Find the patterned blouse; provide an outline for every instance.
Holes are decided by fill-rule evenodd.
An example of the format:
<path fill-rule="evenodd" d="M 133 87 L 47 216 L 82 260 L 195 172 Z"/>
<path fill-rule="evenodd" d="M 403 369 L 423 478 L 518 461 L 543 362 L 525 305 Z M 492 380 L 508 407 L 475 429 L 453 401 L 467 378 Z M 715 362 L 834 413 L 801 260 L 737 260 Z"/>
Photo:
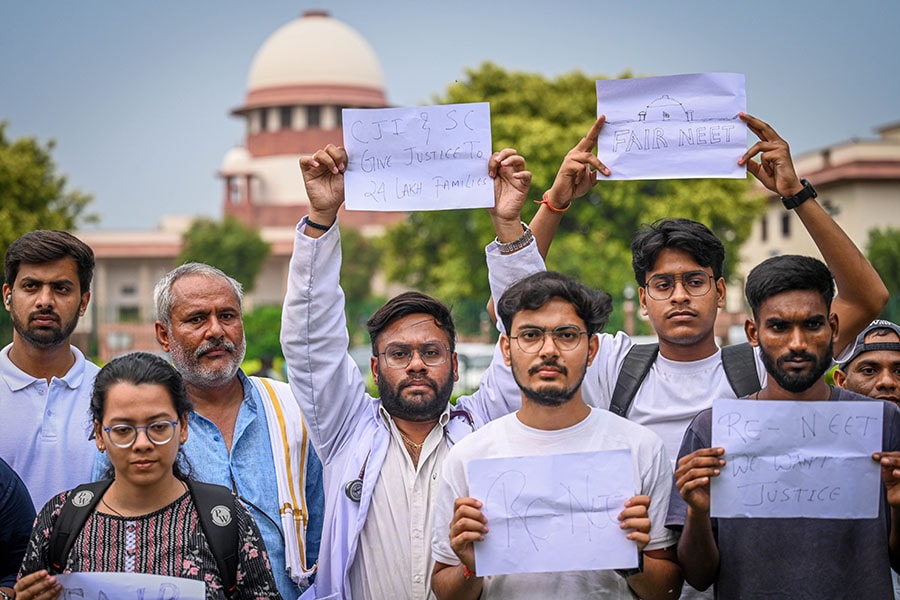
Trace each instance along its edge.
<path fill-rule="evenodd" d="M 186 492 L 180 498 L 160 510 L 138 517 L 123 517 L 94 512 L 88 517 L 69 555 L 63 572 L 130 572 L 162 575 L 205 581 L 207 600 L 224 600 L 225 596 L 215 558 L 209 548 L 190 494 Z M 239 598 L 259 600 L 281 599 L 272 574 L 267 553 L 256 524 L 245 507 L 239 502 L 235 502 L 235 518 L 238 525 L 239 545 L 237 573 L 237 590 Z M 71 491 L 67 491 L 50 500 L 38 514 L 28 547 L 19 573 L 20 577 L 42 569 L 49 569 L 49 538 L 61 509 Z"/>

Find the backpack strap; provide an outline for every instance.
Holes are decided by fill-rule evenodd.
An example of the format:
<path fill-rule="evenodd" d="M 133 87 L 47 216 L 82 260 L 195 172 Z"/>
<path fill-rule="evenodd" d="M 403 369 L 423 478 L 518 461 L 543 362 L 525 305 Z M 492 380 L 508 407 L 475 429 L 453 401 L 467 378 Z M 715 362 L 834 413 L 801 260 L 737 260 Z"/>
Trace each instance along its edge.
<path fill-rule="evenodd" d="M 236 582 L 238 559 L 239 535 L 234 513 L 235 509 L 235 497 L 229 489 L 223 486 L 199 482 L 188 479 L 186 481 L 196 508 L 201 527 L 207 539 L 208 545 L 214 556 L 221 577 L 226 598 L 237 598 Z"/>
<path fill-rule="evenodd" d="M 62 507 L 50 534 L 48 554 L 50 574 L 59 574 L 63 572 L 70 552 L 78 535 L 83 528 L 88 516 L 94 511 L 97 504 L 111 484 L 113 480 L 109 479 L 80 485 L 71 491 Z"/>
<path fill-rule="evenodd" d="M 639 387 L 645 378 L 657 356 L 659 351 L 659 345 L 655 344 L 637 344 L 632 346 L 626 356 L 618 375 L 617 382 L 611 400 L 609 410 L 619 416 L 625 418 Z"/>
<path fill-rule="evenodd" d="M 737 398 L 747 397 L 761 389 L 753 348 L 749 343 L 743 343 L 730 345 L 722 348 L 722 359 L 726 376 Z"/>

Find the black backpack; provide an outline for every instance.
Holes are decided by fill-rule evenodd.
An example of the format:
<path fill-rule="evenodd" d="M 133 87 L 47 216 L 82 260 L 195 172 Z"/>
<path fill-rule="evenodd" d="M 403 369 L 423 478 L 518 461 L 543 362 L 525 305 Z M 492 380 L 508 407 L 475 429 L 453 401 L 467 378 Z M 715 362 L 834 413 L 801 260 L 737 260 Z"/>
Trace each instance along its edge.
<path fill-rule="evenodd" d="M 187 485 L 198 514 L 200 524 L 215 559 L 221 577 L 226 598 L 235 598 L 239 539 L 237 524 L 234 517 L 235 507 L 235 497 L 229 489 L 222 486 L 187 480 Z M 78 534 L 113 480 L 109 479 L 80 485 L 71 492 L 63 505 L 50 537 L 49 552 L 50 574 L 57 574 L 62 572 Z"/>
<path fill-rule="evenodd" d="M 659 345 L 655 344 L 634 344 L 626 356 L 619 374 L 610 405 L 609 410 L 619 416 L 626 417 L 638 389 L 649 371 L 659 352 Z M 747 343 L 742 343 L 722 347 L 722 360 L 727 378 L 738 399 L 761 390 L 752 347 Z"/>

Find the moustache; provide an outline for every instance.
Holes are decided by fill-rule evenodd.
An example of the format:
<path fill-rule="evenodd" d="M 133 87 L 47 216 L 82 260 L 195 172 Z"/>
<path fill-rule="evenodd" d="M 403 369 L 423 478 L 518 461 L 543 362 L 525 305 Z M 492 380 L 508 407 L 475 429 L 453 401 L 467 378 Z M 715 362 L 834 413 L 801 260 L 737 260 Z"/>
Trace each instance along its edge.
<path fill-rule="evenodd" d="M 566 367 L 560 365 L 554 360 L 550 361 L 544 361 L 539 364 L 534 366 L 529 369 L 529 375 L 534 375 L 538 373 L 542 368 L 546 367 L 550 367 L 554 368 L 558 371 L 563 375 L 567 375 L 568 371 Z"/>
<path fill-rule="evenodd" d="M 424 383 L 431 387 L 433 389 L 438 389 L 437 383 L 431 378 L 426 376 L 420 376 L 418 377 L 410 377 L 403 380 L 399 383 L 398 389 L 403 389 L 412 385 L 420 385 Z"/>
<path fill-rule="evenodd" d="M 801 360 L 815 363 L 819 359 L 816 355 L 806 352 L 791 352 L 781 356 L 778 360 L 779 366 L 783 366 L 786 362 L 797 360 Z"/>
<path fill-rule="evenodd" d="M 198 359 L 211 351 L 223 348 L 232 354 L 236 349 L 236 345 L 224 339 L 220 339 L 206 344 L 198 348 L 195 352 L 195 357 Z"/>
<path fill-rule="evenodd" d="M 60 322 L 60 317 L 52 310 L 41 310 L 30 313 L 29 318 L 30 320 L 34 320 L 38 318 L 42 318 L 51 317 L 55 321 Z"/>

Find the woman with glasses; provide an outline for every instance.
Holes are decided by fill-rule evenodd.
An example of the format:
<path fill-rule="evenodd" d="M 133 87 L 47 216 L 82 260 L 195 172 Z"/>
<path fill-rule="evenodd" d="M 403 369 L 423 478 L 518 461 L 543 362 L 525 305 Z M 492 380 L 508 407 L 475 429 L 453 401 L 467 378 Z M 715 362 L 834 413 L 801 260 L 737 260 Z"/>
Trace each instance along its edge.
<path fill-rule="evenodd" d="M 97 374 L 91 400 L 94 433 L 99 451 L 108 453 L 113 477 L 85 522 L 60 570 L 64 572 L 127 572 L 163 575 L 205 581 L 207 600 L 225 598 L 221 576 L 188 487 L 187 476 L 189 468 L 180 449 L 188 438 L 187 415 L 193 408 L 179 373 L 162 358 L 146 353 L 134 353 L 112 360 Z M 72 490 L 51 499 L 38 515 L 15 588 L 17 600 L 60 598 L 62 587 L 49 573 L 51 533 Z M 280 598 L 258 528 L 244 506 L 235 501 L 233 514 L 238 526 L 236 596 L 240 598 Z"/>

